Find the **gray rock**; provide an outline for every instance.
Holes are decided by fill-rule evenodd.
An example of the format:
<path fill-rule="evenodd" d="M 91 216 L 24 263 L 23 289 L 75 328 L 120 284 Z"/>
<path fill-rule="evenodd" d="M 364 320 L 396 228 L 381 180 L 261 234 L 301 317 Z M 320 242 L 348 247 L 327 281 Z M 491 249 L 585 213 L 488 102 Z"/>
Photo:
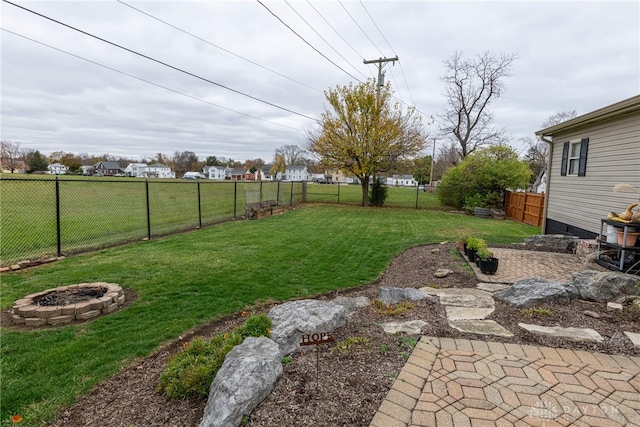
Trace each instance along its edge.
<path fill-rule="evenodd" d="M 427 298 L 427 295 L 419 290 L 414 288 L 388 288 L 382 287 L 379 289 L 378 298 L 385 304 L 395 304 L 400 302 L 409 300 L 412 301 L 421 300 Z"/>
<path fill-rule="evenodd" d="M 484 335 L 492 335 L 506 337 L 511 337 L 514 335 L 505 328 L 493 320 L 449 320 L 448 322 L 449 326 L 461 332 Z"/>
<path fill-rule="evenodd" d="M 575 288 L 571 283 L 563 283 L 546 279 L 533 277 L 522 279 L 516 282 L 510 287 L 504 290 L 498 291 L 493 294 L 494 299 L 498 300 L 517 307 L 530 307 L 547 303 L 567 303 L 578 298 L 579 294 Z"/>
<path fill-rule="evenodd" d="M 406 333 L 408 335 L 416 335 L 420 334 L 422 329 L 427 323 L 421 320 L 412 320 L 414 321 L 400 322 L 389 322 L 382 325 L 383 329 L 386 333 L 393 334 L 400 332 Z"/>
<path fill-rule="evenodd" d="M 600 272 L 592 270 L 586 270 L 573 274 L 573 283 L 580 294 L 581 299 L 600 302 L 606 302 L 625 295 L 640 295 L 640 288 L 638 276 L 616 272 Z"/>
<path fill-rule="evenodd" d="M 587 328 L 572 328 L 552 327 L 548 327 L 522 323 L 518 323 L 519 327 L 526 330 L 531 333 L 546 336 L 565 339 L 576 342 L 588 342 L 599 343 L 604 341 L 601 335 L 595 330 Z"/>
<path fill-rule="evenodd" d="M 301 335 L 325 332 L 330 332 L 345 324 L 347 311 L 344 306 L 331 302 L 316 300 L 299 300 L 289 302 L 276 306 L 269 311 L 268 316 L 272 320 L 271 337 L 279 346 L 282 356 L 288 355 L 297 349 L 302 340 Z"/>
<path fill-rule="evenodd" d="M 453 273 L 453 271 L 448 269 L 438 269 L 434 272 L 434 276 L 438 278 L 443 278 Z"/>
<path fill-rule="evenodd" d="M 576 236 L 571 236 L 558 234 L 556 235 L 533 235 L 524 239 L 525 246 L 534 249 L 539 249 L 560 251 L 568 253 L 574 253 L 580 238 Z"/>
<path fill-rule="evenodd" d="M 624 334 L 630 339 L 632 343 L 636 348 L 640 347 L 640 334 L 636 333 L 630 332 L 625 331 Z"/>
<path fill-rule="evenodd" d="M 347 311 L 348 315 L 354 312 L 359 308 L 366 307 L 370 305 L 370 301 L 368 297 L 362 296 L 353 298 L 351 297 L 338 296 L 331 301 L 334 303 L 343 306 Z"/>
<path fill-rule="evenodd" d="M 597 319 L 601 318 L 600 314 L 599 314 L 596 312 L 588 310 L 586 310 L 582 313 L 586 316 L 591 317 Z"/>
<path fill-rule="evenodd" d="M 258 338 L 248 337 L 243 343 L 233 348 L 227 355 L 210 388 L 209 396 L 200 427 L 235 427 L 239 426 L 244 415 L 247 415 L 270 394 L 283 371 L 281 360 L 281 356 L 278 345 L 270 339 L 263 337 Z"/>

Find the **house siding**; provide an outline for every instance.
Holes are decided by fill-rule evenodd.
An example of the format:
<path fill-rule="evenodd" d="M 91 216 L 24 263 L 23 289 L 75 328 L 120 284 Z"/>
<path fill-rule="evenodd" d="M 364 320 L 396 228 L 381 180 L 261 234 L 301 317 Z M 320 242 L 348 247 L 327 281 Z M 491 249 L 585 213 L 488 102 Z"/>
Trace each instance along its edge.
<path fill-rule="evenodd" d="M 628 183 L 640 190 L 640 111 L 624 116 L 563 133 L 553 135 L 551 173 L 548 178 L 549 186 L 546 233 L 562 232 L 579 235 L 570 231 L 574 228 L 578 231 L 597 234 L 600 230 L 600 221 L 609 211 L 622 212 L 630 204 L 638 201 L 638 196 L 630 192 L 613 192 L 613 186 L 619 183 Z M 589 137 L 589 145 L 585 176 L 561 175 L 561 161 L 564 142 L 578 140 Z M 566 230 L 562 231 L 562 224 L 566 225 Z"/>

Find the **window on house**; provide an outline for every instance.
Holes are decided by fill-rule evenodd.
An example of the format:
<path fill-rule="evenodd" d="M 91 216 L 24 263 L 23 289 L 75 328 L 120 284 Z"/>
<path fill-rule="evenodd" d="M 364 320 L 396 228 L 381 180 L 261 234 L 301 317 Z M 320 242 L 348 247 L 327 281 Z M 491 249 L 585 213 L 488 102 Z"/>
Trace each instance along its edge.
<path fill-rule="evenodd" d="M 565 176 L 569 175 L 574 176 L 586 176 L 587 154 L 588 150 L 589 138 L 583 138 L 580 140 L 574 140 L 566 142 L 563 145 L 561 164 L 561 176 Z"/>
<path fill-rule="evenodd" d="M 568 162 L 568 175 L 578 175 L 580 157 L 581 141 L 570 141 L 570 146 Z"/>

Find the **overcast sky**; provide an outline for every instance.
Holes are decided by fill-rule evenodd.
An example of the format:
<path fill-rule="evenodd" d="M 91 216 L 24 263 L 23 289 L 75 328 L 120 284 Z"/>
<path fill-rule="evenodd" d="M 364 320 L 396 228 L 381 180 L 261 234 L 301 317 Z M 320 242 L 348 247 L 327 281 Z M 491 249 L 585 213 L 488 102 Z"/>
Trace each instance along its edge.
<path fill-rule="evenodd" d="M 521 137 L 532 135 L 550 115 L 567 109 L 582 114 L 640 94 L 640 1 L 362 1 L 358 0 L 218 1 L 10 1 L 16 4 L 186 72 L 190 75 L 100 41 L 3 1 L 1 8 L 2 110 L 1 137 L 47 154 L 53 151 L 112 155 L 139 158 L 190 150 L 203 159 L 212 155 L 240 160 L 259 158 L 271 161 L 278 146 L 305 144 L 307 132 L 327 106 L 323 90 L 376 76 L 376 65 L 364 65 L 363 60 L 399 56 L 399 62 L 384 69 L 397 98 L 423 112 L 427 123 L 443 109 L 443 60 L 458 51 L 469 57 L 484 51 L 518 54 L 504 96 L 492 105 L 497 125 L 506 127 L 516 148 Z M 443 141 L 435 123 L 428 128 L 429 136 Z"/>

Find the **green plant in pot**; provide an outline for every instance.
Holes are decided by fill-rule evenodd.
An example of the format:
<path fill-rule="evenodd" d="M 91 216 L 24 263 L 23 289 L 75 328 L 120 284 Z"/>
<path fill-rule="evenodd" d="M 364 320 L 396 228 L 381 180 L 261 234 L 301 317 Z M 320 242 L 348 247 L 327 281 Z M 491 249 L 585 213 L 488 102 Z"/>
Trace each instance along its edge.
<path fill-rule="evenodd" d="M 482 273 L 487 274 L 496 274 L 498 267 L 498 259 L 494 257 L 492 252 L 485 245 L 484 247 L 479 248 L 476 255 L 478 259 L 478 265 Z"/>
<path fill-rule="evenodd" d="M 484 246 L 486 247 L 486 242 L 480 238 L 471 237 L 467 239 L 467 256 L 470 262 L 475 262 L 478 249 Z"/>

